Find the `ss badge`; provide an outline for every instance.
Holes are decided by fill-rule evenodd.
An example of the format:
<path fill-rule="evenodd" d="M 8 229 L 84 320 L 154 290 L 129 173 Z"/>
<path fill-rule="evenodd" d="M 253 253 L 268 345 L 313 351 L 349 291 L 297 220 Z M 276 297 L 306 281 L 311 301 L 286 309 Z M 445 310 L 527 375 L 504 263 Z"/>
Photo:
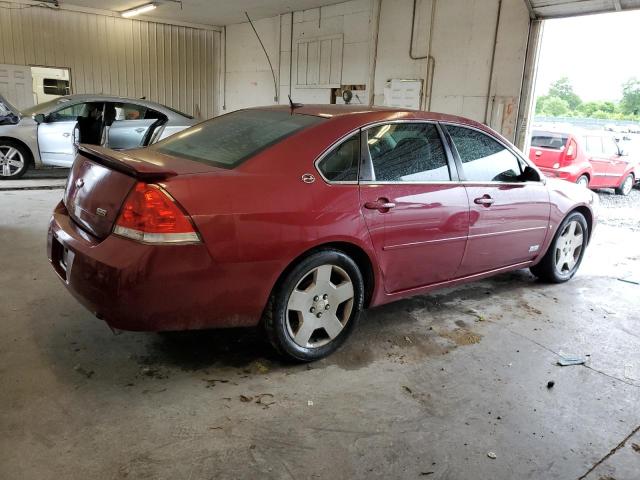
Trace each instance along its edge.
<path fill-rule="evenodd" d="M 99 216 L 106 217 L 107 214 L 107 210 L 101 208 L 97 208 L 96 210 L 96 214 Z"/>

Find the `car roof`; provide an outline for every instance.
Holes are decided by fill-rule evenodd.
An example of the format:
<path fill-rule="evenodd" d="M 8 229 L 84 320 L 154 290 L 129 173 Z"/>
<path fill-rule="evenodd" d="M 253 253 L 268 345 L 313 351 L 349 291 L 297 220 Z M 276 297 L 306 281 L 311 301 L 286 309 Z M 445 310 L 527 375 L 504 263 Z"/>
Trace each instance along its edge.
<path fill-rule="evenodd" d="M 73 94 L 71 95 L 62 96 L 56 99 L 55 107 L 47 109 L 47 111 L 54 110 L 65 103 L 73 104 L 83 102 L 99 101 L 124 102 L 128 102 L 144 106 L 161 111 L 169 117 L 175 117 L 192 119 L 193 117 L 156 102 L 151 101 L 144 99 L 98 94 Z"/>
<path fill-rule="evenodd" d="M 291 112 L 294 114 L 316 116 L 326 118 L 342 118 L 348 116 L 358 116 L 363 123 L 370 121 L 387 121 L 405 119 L 422 120 L 465 124 L 495 134 L 495 133 L 485 125 L 467 118 L 453 115 L 409 109 L 393 108 L 389 107 L 362 105 L 314 104 L 306 104 L 295 107 L 292 112 L 290 105 L 279 105 L 260 107 L 254 109 Z"/>

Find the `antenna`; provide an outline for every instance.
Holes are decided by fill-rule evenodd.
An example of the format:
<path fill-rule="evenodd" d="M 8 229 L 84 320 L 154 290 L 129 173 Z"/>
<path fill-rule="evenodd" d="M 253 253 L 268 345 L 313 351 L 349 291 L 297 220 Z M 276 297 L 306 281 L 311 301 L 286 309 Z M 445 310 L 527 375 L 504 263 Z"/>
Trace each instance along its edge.
<path fill-rule="evenodd" d="M 292 101 L 291 95 L 288 95 L 289 103 L 290 107 L 292 111 L 296 109 L 297 108 L 303 107 L 303 104 L 301 103 L 296 103 Z"/>

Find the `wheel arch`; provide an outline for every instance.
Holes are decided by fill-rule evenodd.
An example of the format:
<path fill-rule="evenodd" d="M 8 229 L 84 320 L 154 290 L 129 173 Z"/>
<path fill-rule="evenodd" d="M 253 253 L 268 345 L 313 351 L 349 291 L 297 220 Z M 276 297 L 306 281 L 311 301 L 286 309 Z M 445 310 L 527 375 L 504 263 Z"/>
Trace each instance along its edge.
<path fill-rule="evenodd" d="M 587 243 L 589 243 L 591 239 L 593 228 L 593 221 L 594 221 L 592 212 L 586 205 L 581 205 L 576 207 L 567 213 L 564 218 L 566 218 L 570 215 L 575 212 L 581 213 L 585 218 L 588 228 L 588 234 Z"/>
<path fill-rule="evenodd" d="M 0 141 L 10 141 L 18 144 L 25 148 L 28 153 L 29 153 L 29 157 L 28 161 L 30 166 L 35 166 L 35 157 L 33 152 L 31 148 L 23 141 L 19 139 L 14 137 L 4 136 L 0 135 Z"/>
<path fill-rule="evenodd" d="M 354 243 L 343 241 L 333 241 L 316 245 L 306 250 L 293 259 L 288 264 L 278 277 L 271 290 L 273 292 L 291 270 L 296 265 L 305 258 L 314 253 L 323 250 L 331 249 L 340 251 L 350 257 L 357 265 L 363 277 L 365 289 L 364 303 L 365 309 L 369 306 L 372 299 L 376 284 L 376 277 L 374 271 L 373 263 L 369 255 L 362 247 Z"/>

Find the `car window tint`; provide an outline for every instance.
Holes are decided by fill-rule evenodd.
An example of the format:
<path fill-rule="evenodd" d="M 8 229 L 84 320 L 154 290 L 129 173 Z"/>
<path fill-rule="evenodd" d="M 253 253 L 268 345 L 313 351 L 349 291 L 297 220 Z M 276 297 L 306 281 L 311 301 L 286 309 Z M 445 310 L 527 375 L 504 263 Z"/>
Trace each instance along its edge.
<path fill-rule="evenodd" d="M 235 112 L 220 116 L 187 129 L 156 144 L 151 148 L 165 154 L 181 157 L 223 168 L 234 168 L 249 157 L 306 127 L 326 121 L 326 118 L 300 114 L 292 114 L 288 111 L 256 110 L 250 109 Z"/>
<path fill-rule="evenodd" d="M 374 171 L 375 180 L 380 181 L 416 182 L 427 181 L 450 181 L 450 175 L 446 156 L 436 125 L 427 123 L 399 123 L 384 125 L 367 130 L 367 143 Z"/>
<path fill-rule="evenodd" d="M 86 103 L 78 103 L 80 104 L 75 104 L 51 113 L 49 115 L 47 119 L 48 122 L 54 122 L 75 121 L 79 117 L 87 117 L 89 114 L 89 108 L 90 104 Z"/>
<path fill-rule="evenodd" d="M 520 162 L 517 157 L 501 144 L 487 135 L 479 131 L 463 127 L 447 125 L 447 129 L 451 137 L 461 159 L 465 176 L 468 181 L 489 182 L 489 181 L 514 182 L 520 181 L 522 171 Z"/>
<path fill-rule="evenodd" d="M 531 143 L 532 147 L 553 149 L 556 150 L 562 150 L 566 145 L 569 136 L 560 133 L 550 132 L 534 132 L 532 136 Z"/>
<path fill-rule="evenodd" d="M 360 135 L 358 134 L 353 136 L 336 147 L 322 159 L 318 166 L 319 169 L 325 178 L 330 181 L 357 181 L 358 169 L 360 154 Z"/>
<path fill-rule="evenodd" d="M 585 139 L 586 149 L 589 154 L 596 155 L 600 155 L 603 153 L 602 142 L 602 138 L 597 136 L 586 136 Z"/>

